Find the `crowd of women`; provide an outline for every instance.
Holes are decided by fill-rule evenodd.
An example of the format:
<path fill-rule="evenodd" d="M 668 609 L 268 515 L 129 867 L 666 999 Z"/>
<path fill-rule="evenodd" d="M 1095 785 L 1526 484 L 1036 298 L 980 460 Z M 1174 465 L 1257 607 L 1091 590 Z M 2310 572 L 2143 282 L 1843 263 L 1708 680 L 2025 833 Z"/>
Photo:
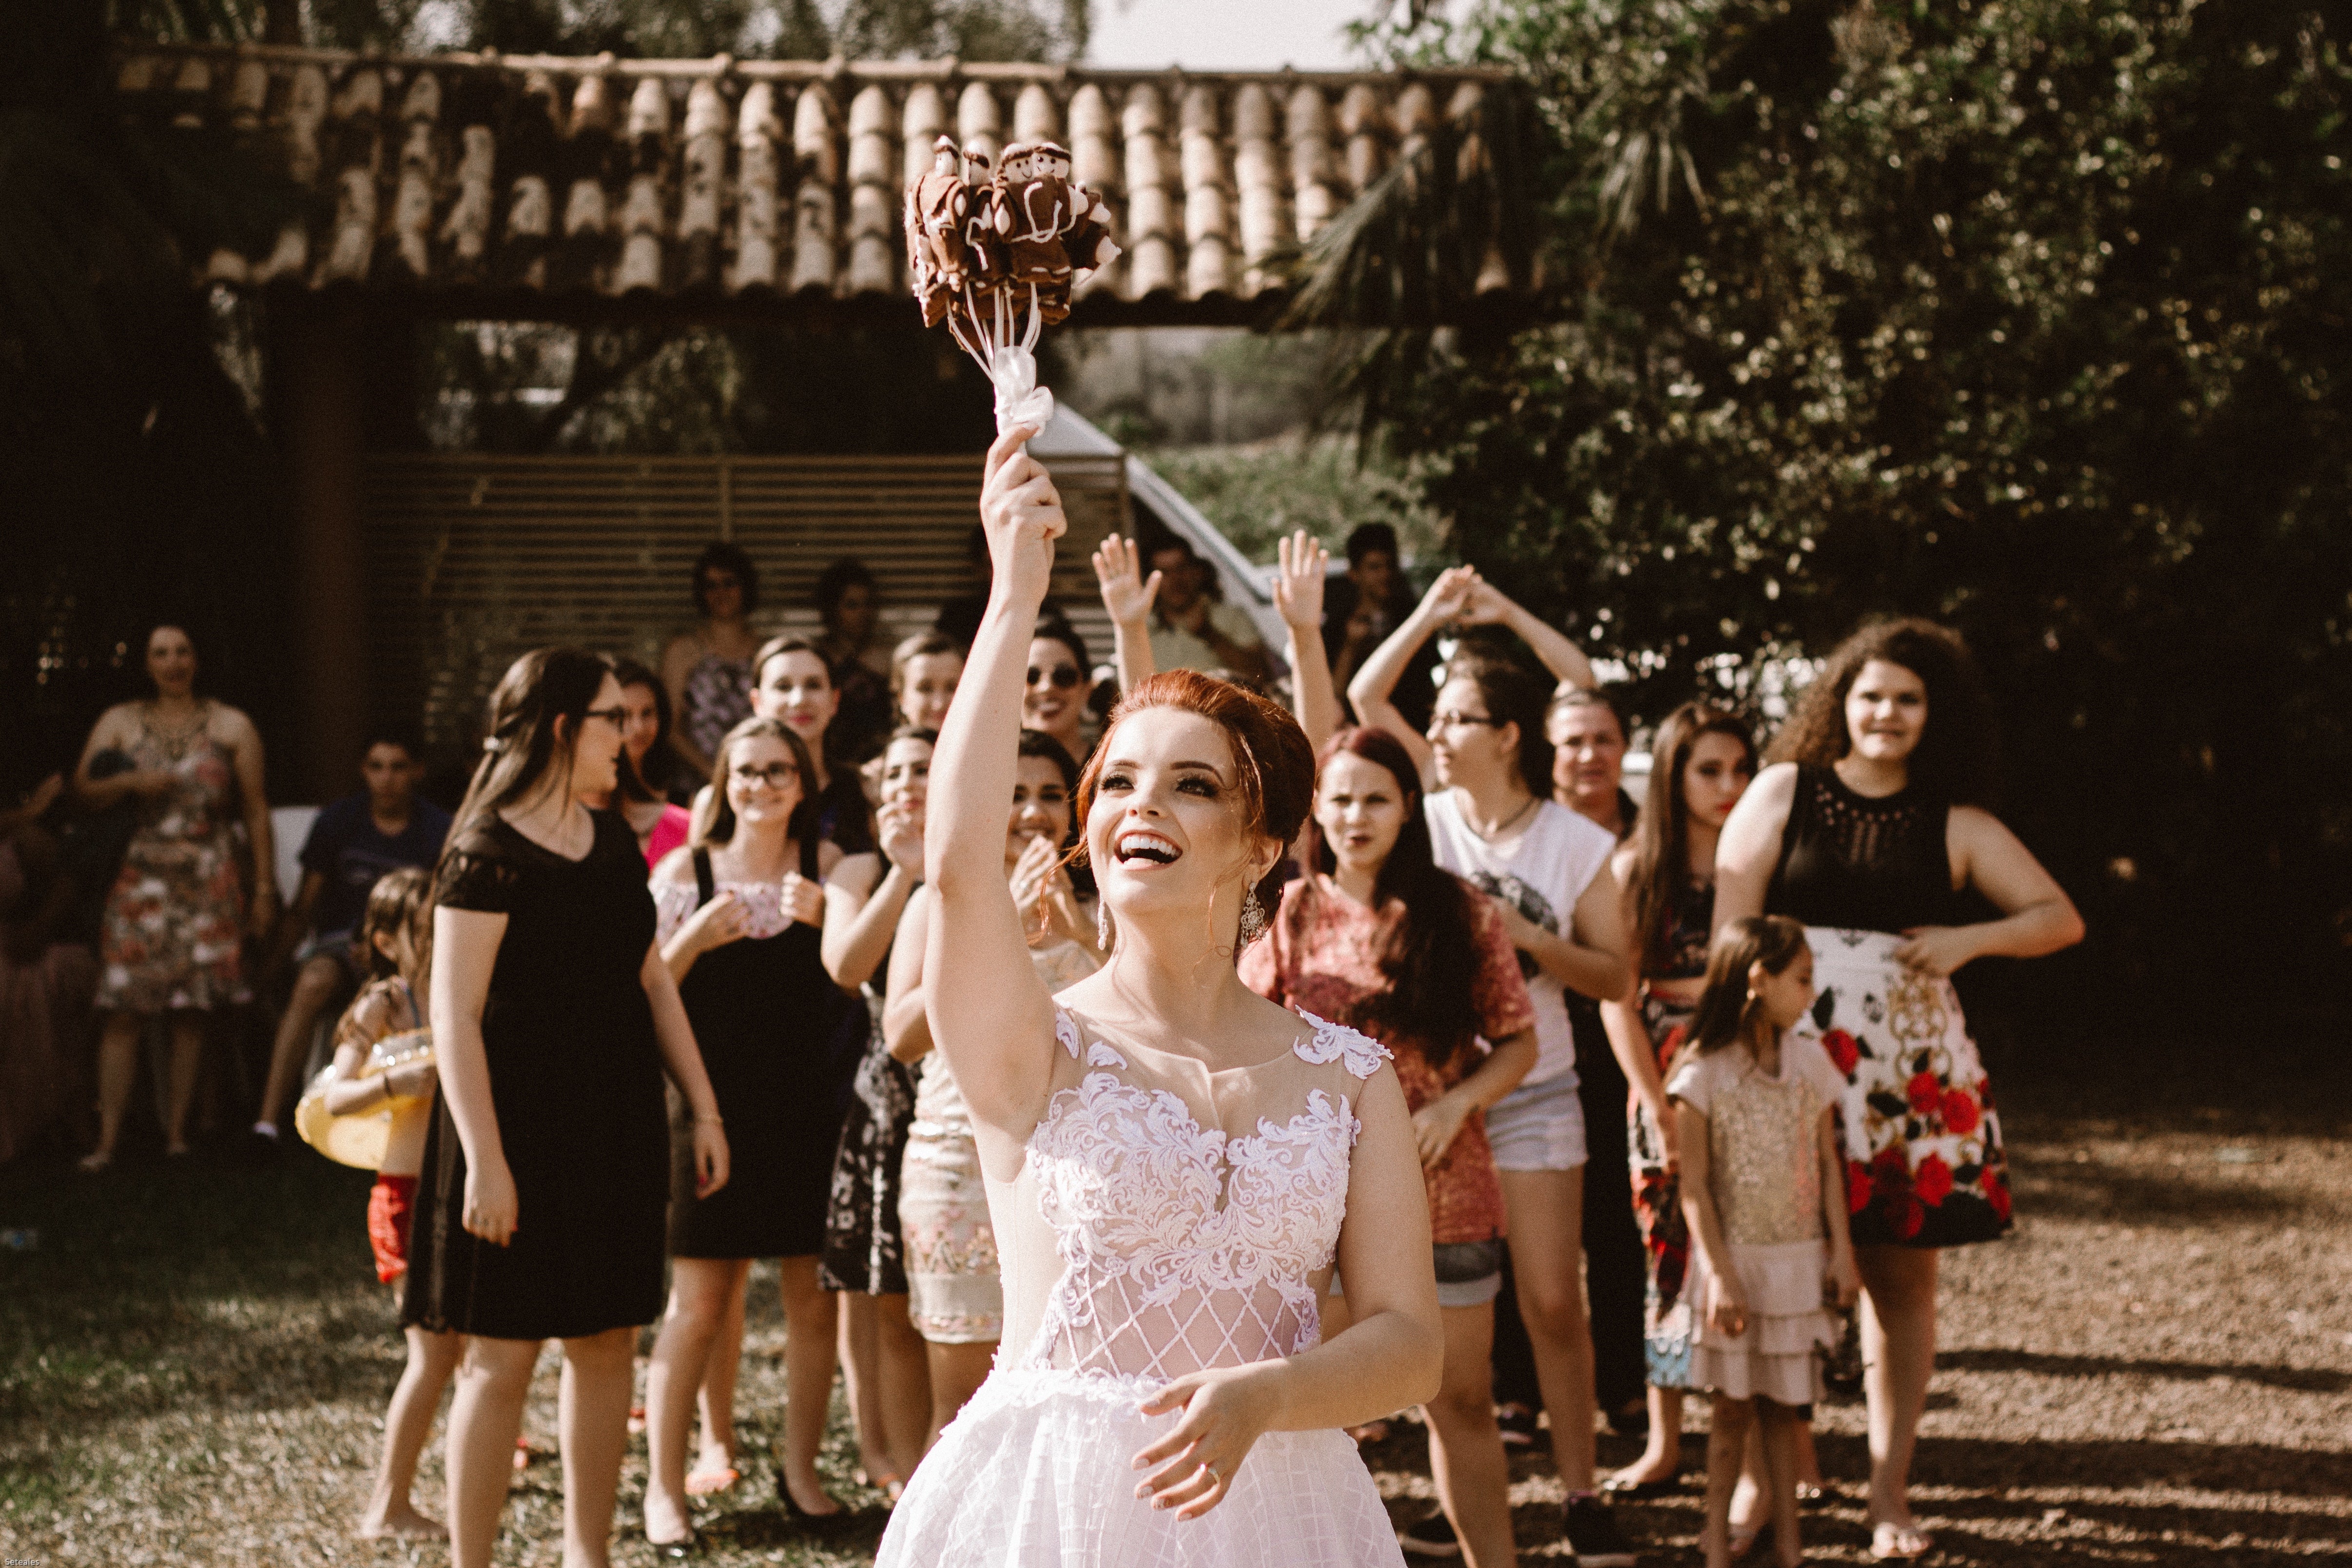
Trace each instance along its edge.
<path fill-rule="evenodd" d="M 1989 810 L 1989 706 L 1958 638 L 1916 620 L 1870 624 L 1832 654 L 1762 755 L 1741 716 L 1694 700 L 1656 724 L 1644 800 L 1621 788 L 1626 727 L 1575 646 L 1466 567 L 1445 571 L 1376 644 L 1349 629 L 1339 692 L 1324 629 L 1326 555 L 1303 534 L 1283 541 L 1274 580 L 1291 678 L 1286 711 L 1250 673 L 1156 670 L 1151 562 L 1115 536 L 1093 558 L 1117 637 L 1118 704 L 1097 716 L 1084 643 L 1042 609 L 1061 507 L 1015 432 L 993 450 L 982 509 L 993 580 L 971 643 L 935 632 L 867 667 L 872 581 L 837 573 L 824 639 L 750 638 L 751 563 L 719 550 L 697 566 L 703 622 L 654 669 L 558 647 L 518 659 L 491 696 L 483 751 L 436 865 L 383 877 L 357 931 L 372 977 L 339 1025 L 330 1112 L 390 1117 L 368 1228 L 411 1342 L 363 1532 L 439 1532 L 408 1496 L 440 1389 L 452 1380 L 446 1530 L 457 1564 L 490 1562 L 538 1347 L 561 1340 L 566 1563 L 604 1563 L 633 1408 L 647 1433 L 646 1540 L 683 1552 L 697 1515 L 746 1484 L 733 1394 L 753 1260 L 780 1259 L 785 1392 L 773 1486 L 796 1521 L 839 1514 L 816 1466 L 833 1380 L 843 1373 L 865 1476 L 894 1503 L 886 1563 L 1367 1563 L 1438 1552 L 1492 1568 L 1516 1553 L 1499 1392 L 1517 1353 L 1562 1490 L 1560 1538 L 1588 1565 L 1636 1560 L 1612 1501 L 1679 1486 L 1685 1397 L 1710 1398 L 1706 1554 L 1719 1568 L 1769 1532 L 1784 1565 L 1800 1557 L 1799 1509 L 1823 1490 L 1807 1425 L 1845 1309 L 1858 1304 L 1874 1557 L 1913 1559 L 1931 1549 L 1906 1490 L 1933 1355 L 1938 1249 L 1998 1238 L 2011 1225 L 1998 1116 L 1948 976 L 1979 956 L 2046 954 L 2081 935 L 2067 897 Z M 1440 1510 L 1395 1534 L 1349 1438 L 1408 1408 L 1425 1422 Z M 161 673 L 158 702 L 110 739 L 157 755 L 122 785 L 210 766 L 215 811 L 245 733 L 221 716 L 179 721 Z M 1639 1386 L 1596 1394 L 1596 1346 L 1637 1304 Z M 109 1020 L 204 999 L 140 993 L 109 957 Z M 1633 1466 L 1595 1474 L 1601 1419 L 1649 1433 Z M 142 918 L 132 861 L 108 912 L 110 940 Z M 676 806 L 648 777 L 674 765 L 704 781 Z M 640 1329 L 658 1322 L 639 1406 L 633 1372 Z"/>

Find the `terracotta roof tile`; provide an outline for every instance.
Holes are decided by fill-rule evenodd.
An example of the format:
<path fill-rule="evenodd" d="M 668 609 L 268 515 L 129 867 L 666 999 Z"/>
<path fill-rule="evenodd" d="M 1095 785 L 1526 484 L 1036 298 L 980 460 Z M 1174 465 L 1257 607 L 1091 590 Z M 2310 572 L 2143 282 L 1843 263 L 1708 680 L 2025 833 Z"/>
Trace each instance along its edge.
<path fill-rule="evenodd" d="M 320 195 L 317 216 L 251 255 L 222 250 L 201 264 L 203 278 L 235 285 L 361 285 L 449 293 L 516 291 L 579 297 L 777 295 L 843 299 L 905 293 L 899 193 L 943 131 L 993 159 L 1009 141 L 1053 138 L 1071 147 L 1078 177 L 1108 198 L 1122 258 L 1083 283 L 1080 298 L 1159 304 L 1176 319 L 1194 306 L 1252 305 L 1283 287 L 1272 259 L 1312 236 L 1444 112 L 1458 120 L 1474 113 L 1496 73 L 1155 73 L 1014 65 L 521 57 L 463 55 L 400 58 L 263 47 L 123 45 L 116 78 L 125 114 L 158 125 L 226 127 Z M 1499 258 L 1480 272 L 1481 294 L 1510 288 Z M 1481 155 L 1474 136 L 1460 146 L 1465 163 Z"/>

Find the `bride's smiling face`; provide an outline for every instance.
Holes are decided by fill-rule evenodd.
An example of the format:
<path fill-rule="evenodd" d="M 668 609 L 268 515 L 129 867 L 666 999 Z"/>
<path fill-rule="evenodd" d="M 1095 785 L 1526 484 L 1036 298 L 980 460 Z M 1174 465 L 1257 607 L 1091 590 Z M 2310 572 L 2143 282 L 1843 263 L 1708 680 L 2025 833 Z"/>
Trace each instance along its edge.
<path fill-rule="evenodd" d="M 1160 706 L 1131 714 L 1104 741 L 1105 756 L 1086 826 L 1090 861 L 1104 896 L 1122 920 L 1149 919 L 1165 911 L 1197 920 L 1204 909 L 1230 903 L 1236 917 L 1243 891 L 1269 867 L 1277 850 L 1245 824 L 1234 747 L 1222 727 L 1197 713 Z"/>

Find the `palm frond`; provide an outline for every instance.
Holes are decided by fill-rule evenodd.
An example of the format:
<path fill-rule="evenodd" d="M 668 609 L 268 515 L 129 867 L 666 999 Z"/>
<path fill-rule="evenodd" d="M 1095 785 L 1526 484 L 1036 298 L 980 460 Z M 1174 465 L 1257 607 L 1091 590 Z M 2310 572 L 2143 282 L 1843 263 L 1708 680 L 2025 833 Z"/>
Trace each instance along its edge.
<path fill-rule="evenodd" d="M 1339 327 L 1408 329 L 1461 319 L 1475 311 L 1479 284 L 1492 259 L 1500 258 L 1515 293 L 1526 290 L 1532 278 L 1538 201 L 1532 189 L 1533 125 L 1522 89 L 1498 82 L 1485 89 L 1475 108 L 1459 120 L 1439 120 L 1328 223 L 1298 258 L 1295 268 L 1296 292 L 1281 323 L 1288 328 Z"/>

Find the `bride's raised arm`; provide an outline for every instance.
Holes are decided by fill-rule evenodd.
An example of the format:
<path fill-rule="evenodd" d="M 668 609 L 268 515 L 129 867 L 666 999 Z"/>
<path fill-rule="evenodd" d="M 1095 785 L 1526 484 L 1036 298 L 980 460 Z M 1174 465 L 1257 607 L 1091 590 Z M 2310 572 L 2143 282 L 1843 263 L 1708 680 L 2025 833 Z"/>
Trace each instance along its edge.
<path fill-rule="evenodd" d="M 1024 673 L 1033 631 L 1049 580 L 1056 540 L 1067 528 L 1060 499 L 1046 470 L 1021 448 L 1037 431 L 1018 426 L 1001 434 L 990 451 L 980 508 L 994 571 L 990 598 L 932 757 L 926 828 L 926 877 L 933 900 L 925 961 L 928 1016 L 935 1047 L 943 1053 L 976 1121 L 1019 1142 L 1025 1139 L 1045 1109 L 1055 1046 L 1051 998 L 1031 963 L 1003 869 L 1006 814 L 1015 784 Z"/>

